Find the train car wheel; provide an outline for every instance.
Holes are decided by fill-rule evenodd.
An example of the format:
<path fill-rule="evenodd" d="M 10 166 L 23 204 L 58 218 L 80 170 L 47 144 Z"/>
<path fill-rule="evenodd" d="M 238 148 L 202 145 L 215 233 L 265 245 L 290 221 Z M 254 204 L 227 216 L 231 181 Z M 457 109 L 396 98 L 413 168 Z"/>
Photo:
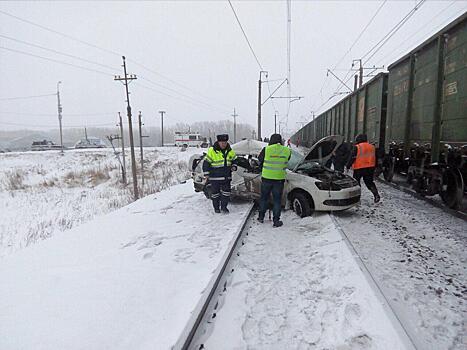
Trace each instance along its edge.
<path fill-rule="evenodd" d="M 461 207 L 463 198 L 463 192 L 464 185 L 462 177 L 458 169 L 446 169 L 443 175 L 443 182 L 442 184 L 443 188 L 440 192 L 440 195 L 443 201 L 449 208 L 454 209 L 458 209 Z"/>

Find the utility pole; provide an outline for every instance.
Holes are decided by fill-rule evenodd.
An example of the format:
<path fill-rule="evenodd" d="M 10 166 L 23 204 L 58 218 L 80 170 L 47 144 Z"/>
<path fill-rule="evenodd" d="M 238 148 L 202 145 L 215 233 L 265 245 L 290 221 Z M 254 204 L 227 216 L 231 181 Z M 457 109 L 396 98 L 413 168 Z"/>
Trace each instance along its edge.
<path fill-rule="evenodd" d="M 274 116 L 274 133 L 277 133 L 277 111 L 275 111 Z"/>
<path fill-rule="evenodd" d="M 236 118 L 238 115 L 237 113 L 236 115 L 236 110 L 234 107 L 234 111 L 232 115 L 232 116 L 234 119 L 234 143 L 236 143 L 237 142 L 236 137 Z"/>
<path fill-rule="evenodd" d="M 144 190 L 144 166 L 143 147 L 143 138 L 149 136 L 146 136 L 142 135 L 142 126 L 144 125 L 142 122 L 142 117 L 141 112 L 140 110 L 138 117 L 139 132 L 140 144 L 140 151 L 141 171 L 142 183 L 141 192 L 141 196 L 143 196 Z"/>
<path fill-rule="evenodd" d="M 132 74 L 128 75 L 126 68 L 125 56 L 122 56 L 123 62 L 124 73 L 124 77 L 117 75 L 113 79 L 119 81 L 124 81 L 126 91 L 127 113 L 129 125 L 130 148 L 131 152 L 132 168 L 133 183 L 134 193 L 134 198 L 136 201 L 139 197 L 137 183 L 137 179 L 135 157 L 134 142 L 132 128 L 132 118 L 130 102 L 129 95 L 128 84 L 133 80 L 137 79 L 136 75 Z"/>
<path fill-rule="evenodd" d="M 354 79 L 354 91 L 356 91 L 358 87 L 358 74 L 355 74 Z"/>
<path fill-rule="evenodd" d="M 265 73 L 266 79 L 268 75 L 269 74 L 265 71 L 260 71 L 258 85 L 258 111 L 257 130 L 257 134 L 258 140 L 262 141 L 261 134 L 261 108 L 262 104 L 261 99 L 261 86 L 262 82 L 261 77 L 262 73 Z"/>
<path fill-rule="evenodd" d="M 57 86 L 57 92 L 58 110 L 59 127 L 60 133 L 60 138 L 61 152 L 62 156 L 64 152 L 63 142 L 62 125 L 62 108 L 60 100 L 59 84 L 60 86 L 61 82 L 62 81 L 58 81 Z"/>
<path fill-rule="evenodd" d="M 119 119 L 119 123 L 118 125 L 120 128 L 120 134 L 122 153 L 122 157 L 123 179 L 123 183 L 126 187 L 127 183 L 126 170 L 125 156 L 124 139 L 123 127 L 122 118 L 120 112 L 118 112 Z"/>
<path fill-rule="evenodd" d="M 159 112 L 161 115 L 161 146 L 164 147 L 164 114 L 167 112 L 163 111 L 159 111 Z"/>
<path fill-rule="evenodd" d="M 86 142 L 89 143 L 87 132 L 87 128 L 86 127 L 84 128 L 85 138 Z"/>

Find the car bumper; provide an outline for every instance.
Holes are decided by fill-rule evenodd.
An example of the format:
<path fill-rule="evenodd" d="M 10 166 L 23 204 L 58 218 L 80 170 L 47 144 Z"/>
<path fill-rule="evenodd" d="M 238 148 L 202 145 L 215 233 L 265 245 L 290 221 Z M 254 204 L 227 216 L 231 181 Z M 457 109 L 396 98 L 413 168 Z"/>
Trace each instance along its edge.
<path fill-rule="evenodd" d="M 344 189 L 340 191 L 329 191 L 331 192 L 321 191 L 319 200 L 315 200 L 315 210 L 332 211 L 336 211 L 348 209 L 356 205 L 360 202 L 361 190 L 359 186 L 358 186 L 347 189 Z"/>

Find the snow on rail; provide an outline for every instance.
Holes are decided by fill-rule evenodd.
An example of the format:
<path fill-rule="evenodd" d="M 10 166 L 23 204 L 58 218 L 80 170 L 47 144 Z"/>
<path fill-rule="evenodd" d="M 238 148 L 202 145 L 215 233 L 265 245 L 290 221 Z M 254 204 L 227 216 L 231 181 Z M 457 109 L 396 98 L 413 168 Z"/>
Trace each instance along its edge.
<path fill-rule="evenodd" d="M 270 224 L 260 224 L 251 220 L 243 243 L 230 265 L 234 271 L 228 279 L 226 290 L 218 293 L 216 317 L 203 325 L 203 335 L 196 344 L 203 344 L 204 349 L 337 349 L 412 349 L 411 344 L 398 332 L 345 242 L 340 232 L 327 213 L 317 213 L 312 217 L 301 219 L 289 211 L 283 214 L 285 226 L 274 230 Z"/>
<path fill-rule="evenodd" d="M 214 214 L 210 202 L 201 194 L 194 193 L 191 181 L 157 194 L 146 197 L 126 207 L 65 232 L 2 259 L 0 266 L 0 349 L 169 349 L 176 343 L 197 307 L 203 292 L 207 289 L 231 242 L 238 232 L 250 208 L 249 203 L 231 204 L 231 215 Z"/>

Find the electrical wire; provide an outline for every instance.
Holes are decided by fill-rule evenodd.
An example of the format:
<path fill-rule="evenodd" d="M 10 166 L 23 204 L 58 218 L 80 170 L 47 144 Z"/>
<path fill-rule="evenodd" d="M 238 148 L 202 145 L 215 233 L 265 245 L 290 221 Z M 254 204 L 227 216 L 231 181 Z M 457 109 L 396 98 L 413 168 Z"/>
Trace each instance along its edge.
<path fill-rule="evenodd" d="M 39 98 L 44 97 L 55 96 L 58 94 L 54 93 L 50 93 L 52 94 L 34 95 L 30 96 L 12 97 L 4 98 L 0 98 L 0 101 L 16 100 L 23 99 Z"/>
<path fill-rule="evenodd" d="M 427 0 L 420 0 L 410 12 L 399 22 L 376 44 L 364 55 L 361 58 L 362 60 L 374 50 L 375 50 L 371 55 L 364 63 L 365 64 L 378 52 L 395 33 L 405 24 L 426 1 Z"/>
<path fill-rule="evenodd" d="M 371 53 L 371 56 L 362 64 L 365 65 L 388 41 L 416 12 L 425 2 L 427 0 L 420 0 L 397 24 L 376 44 L 368 51 L 362 56 L 362 60 Z M 334 94 L 330 98 L 326 103 L 331 99 L 339 94 L 343 86 L 349 82 L 352 77 L 351 75 L 349 78 L 343 78 L 344 84 L 341 84 Z M 321 108 L 324 104 L 319 107 Z M 349 73 L 345 76 L 347 77 Z M 351 70 L 348 71 L 351 72 Z"/>
<path fill-rule="evenodd" d="M 122 54 L 112 50 L 99 46 L 64 33 L 50 28 L 42 25 L 14 15 L 4 11 L 0 10 L 0 14 L 13 18 L 17 20 L 39 28 L 77 42 L 113 55 L 122 56 Z M 152 73 L 157 75 L 175 84 L 193 92 L 194 90 L 183 85 L 165 76 L 130 58 L 127 58 L 128 60 Z M 69 65 L 74 66 L 78 68 L 78 66 L 67 63 Z M 194 92 L 198 95 L 202 95 L 200 93 Z M 113 69 L 112 67 L 107 66 L 105 67 Z M 96 62 L 89 61 L 94 64 L 96 64 Z M 81 59 L 76 56 L 73 58 Z M 46 60 L 47 58 L 40 57 Z M 210 99 L 209 97 L 203 97 Z M 39 56 L 36 55 L 35 57 L 39 57 Z M 9 49 L 10 51 L 13 49 Z M 92 70 L 96 72 L 96 70 Z"/>
<path fill-rule="evenodd" d="M 427 29 L 427 26 L 430 24 L 449 8 L 457 2 L 457 0 L 453 0 L 445 7 L 429 20 L 420 27 L 413 33 L 407 37 L 404 37 L 403 42 L 406 43 L 408 39 L 414 38 L 414 36 L 421 32 L 423 29 Z M 402 56 L 404 52 L 408 52 L 409 48 L 414 46 L 421 41 L 424 41 L 421 39 L 416 39 L 414 42 L 404 46 L 405 47 L 392 56 L 396 58 L 387 59 L 386 55 L 383 55 L 381 59 L 375 64 L 378 65 L 384 60 L 391 62 L 395 60 L 398 57 Z M 443 23 L 441 28 L 445 26 L 447 21 L 449 24 L 452 20 L 450 15 L 450 19 L 443 20 Z M 398 45 L 389 51 L 393 53 L 396 48 L 400 47 L 401 43 L 398 44 Z M 454 18 L 458 18 L 458 14 L 456 13 Z M 439 32 L 438 28 L 435 32 Z M 430 31 L 432 31 L 431 29 L 430 27 Z"/>
<path fill-rule="evenodd" d="M 386 4 L 387 0 L 384 0 L 362 30 L 349 48 L 346 52 L 341 58 L 334 66 L 333 71 L 334 71 L 350 52 L 360 39 L 374 20 L 385 4 Z M 326 75 L 326 78 L 323 83 L 320 89 L 320 95 L 322 99 L 322 92 L 325 87 L 326 83 L 328 80 L 328 75 Z M 350 72 L 348 70 L 344 79 L 344 81 L 349 73 Z M 312 106 L 312 110 L 314 111 L 315 109 L 314 107 L 315 103 L 315 101 Z M 326 103 L 330 100 L 328 100 L 324 103 Z"/>
<path fill-rule="evenodd" d="M 149 68 L 141 63 L 137 62 L 130 58 L 127 58 L 127 60 L 155 75 L 156 75 L 186 90 L 191 92 L 192 94 L 197 95 L 203 98 L 212 102 L 212 98 L 200 93 L 197 91 L 183 84 L 179 83 L 168 77 L 154 70 Z M 224 108 L 225 108 L 229 107 L 221 103 L 214 101 L 215 103 Z"/>
<path fill-rule="evenodd" d="M 107 65 L 103 64 L 77 56 L 70 54 L 65 53 L 60 51 L 49 48 L 29 42 L 18 39 L 1 34 L 0 33 L 0 37 L 26 45 L 30 46 L 51 52 L 55 53 L 56 54 L 61 55 L 79 60 L 99 66 L 105 68 L 115 71 L 116 69 Z"/>
<path fill-rule="evenodd" d="M 72 40 L 76 41 L 80 43 L 94 48 L 111 54 L 121 56 L 120 54 L 112 50 L 107 49 L 93 44 L 66 34 L 47 27 L 33 22 L 14 15 L 6 12 L 2 10 L 0 10 L 1 15 L 2 14 L 23 22 L 40 28 L 42 29 Z"/>
<path fill-rule="evenodd" d="M 232 10 L 238 24 L 250 49 L 250 50 L 254 57 L 260 69 L 260 70 L 264 70 L 256 54 L 253 49 L 251 44 L 241 23 L 231 2 L 232 1 L 228 0 L 228 2 Z"/>
<path fill-rule="evenodd" d="M 193 102 L 184 98 L 179 97 L 171 95 L 159 90 L 149 87 L 137 82 L 133 83 L 142 88 L 153 91 L 179 101 L 186 104 L 187 103 L 200 107 L 206 108 L 216 112 L 220 111 L 204 104 L 201 104 L 197 102 Z M 224 113 L 224 111 L 221 112 Z"/>
<path fill-rule="evenodd" d="M 89 71 L 108 76 L 115 76 L 112 74 L 108 73 L 91 68 L 89 68 L 58 60 L 38 55 L 27 52 L 14 49 L 2 46 L 0 46 L 0 49 L 6 50 L 12 52 L 19 53 L 25 55 L 30 56 L 57 63 L 74 67 L 80 69 Z"/>
<path fill-rule="evenodd" d="M 140 76 L 140 79 L 145 81 L 156 86 L 160 87 L 175 93 L 183 97 L 187 100 L 191 100 L 195 103 L 201 104 L 219 111 L 221 111 L 224 113 L 230 113 L 230 111 L 224 110 L 222 110 L 214 106 L 204 102 L 196 100 L 189 96 L 185 94 L 179 92 L 175 90 L 158 83 L 155 82 L 149 79 Z"/>

